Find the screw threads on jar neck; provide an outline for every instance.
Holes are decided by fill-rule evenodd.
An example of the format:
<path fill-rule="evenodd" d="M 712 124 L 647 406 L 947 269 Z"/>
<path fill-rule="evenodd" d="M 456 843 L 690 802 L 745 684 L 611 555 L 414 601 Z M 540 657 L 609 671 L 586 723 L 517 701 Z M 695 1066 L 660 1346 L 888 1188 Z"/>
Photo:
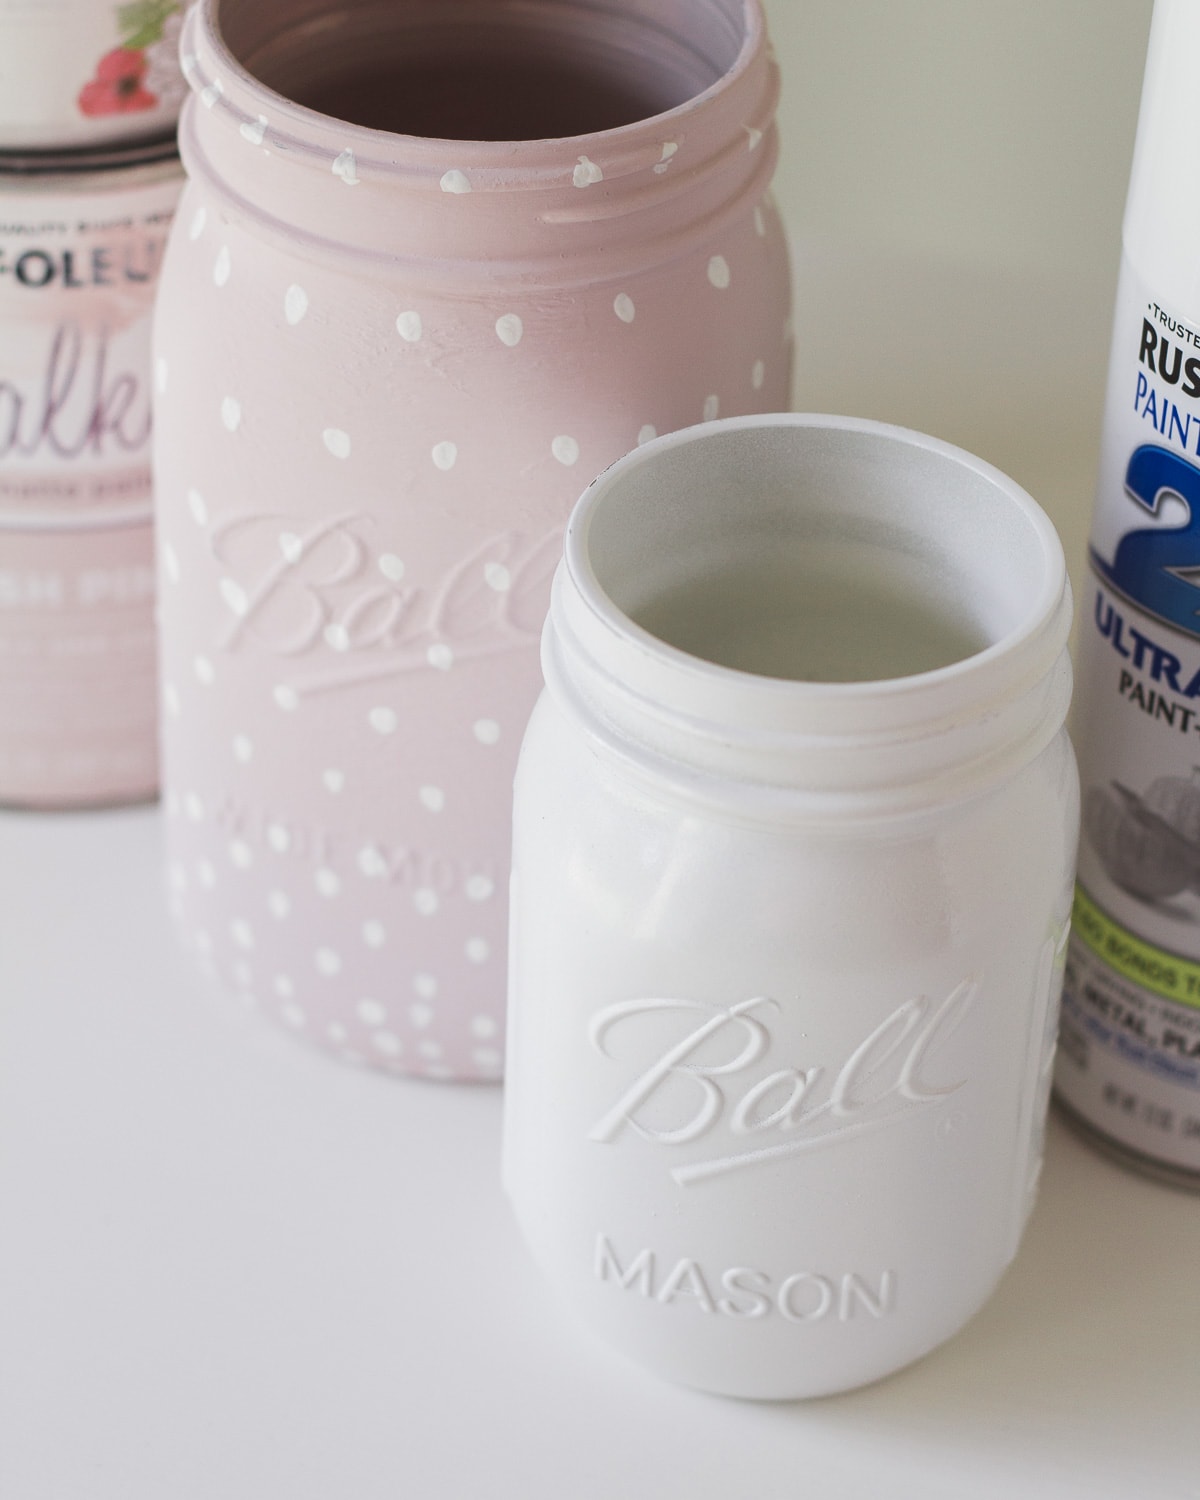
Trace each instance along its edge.
<path fill-rule="evenodd" d="M 715 423 L 664 438 L 622 460 L 592 485 L 572 517 L 542 651 L 549 691 L 617 753 L 674 764 L 713 786 L 731 781 L 787 789 L 812 813 L 903 809 L 976 791 L 1020 769 L 1060 732 L 1070 698 L 1070 593 L 1060 544 L 1048 520 L 1028 496 L 998 471 L 937 440 L 874 423 L 820 416 L 772 416 Z"/>

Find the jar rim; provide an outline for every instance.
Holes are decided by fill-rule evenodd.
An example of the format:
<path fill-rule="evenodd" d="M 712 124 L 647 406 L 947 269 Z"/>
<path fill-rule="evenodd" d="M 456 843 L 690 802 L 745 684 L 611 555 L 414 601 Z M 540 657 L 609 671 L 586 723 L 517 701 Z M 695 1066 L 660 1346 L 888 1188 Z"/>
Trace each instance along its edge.
<path fill-rule="evenodd" d="M 741 7 L 743 31 L 736 59 L 709 86 L 669 109 L 611 128 L 571 135 L 520 140 L 474 140 L 406 134 L 343 121 L 299 103 L 258 79 L 230 48 L 223 35 L 220 20 L 222 0 L 203 0 L 190 11 L 181 47 L 183 71 L 194 93 L 207 108 L 233 112 L 237 125 L 250 127 L 268 109 L 271 137 L 280 150 L 302 151 L 337 146 L 377 165 L 390 161 L 397 143 L 402 143 L 409 167 L 431 169 L 455 158 L 471 173 L 471 189 L 511 191 L 523 185 L 544 188 L 546 173 L 561 167 L 564 157 L 586 156 L 590 145 L 602 150 L 620 144 L 630 173 L 644 168 L 645 137 L 656 137 L 743 85 L 766 44 L 766 25 L 761 0 L 730 0 L 731 8 Z M 772 96 L 763 112 L 767 129 L 776 103 Z M 747 130 L 757 130 L 758 124 L 747 123 Z"/>
<path fill-rule="evenodd" d="M 1023 489 L 993 466 L 940 439 L 867 419 L 813 414 L 772 414 L 727 419 L 667 435 L 625 456 L 588 487 L 569 521 L 542 653 L 550 690 L 585 706 L 586 716 L 626 739 L 702 770 L 829 791 L 873 787 L 883 794 L 951 773 L 972 778 L 984 762 L 1022 763 L 1060 731 L 1069 701 L 1071 674 L 1066 650 L 1073 605 L 1061 542 L 1049 518 Z M 606 581 L 594 555 L 606 517 L 625 490 L 642 504 L 642 514 L 678 506 L 680 496 L 666 485 L 651 504 L 654 473 L 706 454 L 714 486 L 729 482 L 728 459 L 714 457 L 730 441 L 742 451 L 840 449 L 914 458 L 918 476 L 942 471 L 948 481 L 967 480 L 982 494 L 994 495 L 1024 539 L 1028 577 L 1011 587 L 1008 613 L 1020 615 L 980 648 L 926 671 L 859 681 L 815 681 L 793 676 L 768 676 L 694 655 L 638 624 Z M 662 550 L 670 524 L 636 539 L 642 548 Z"/>

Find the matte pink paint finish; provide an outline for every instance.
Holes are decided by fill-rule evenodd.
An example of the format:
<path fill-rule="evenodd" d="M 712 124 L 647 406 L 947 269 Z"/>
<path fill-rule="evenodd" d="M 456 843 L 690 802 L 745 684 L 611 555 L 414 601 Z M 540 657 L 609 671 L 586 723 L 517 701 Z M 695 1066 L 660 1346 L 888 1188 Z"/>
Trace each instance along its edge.
<path fill-rule="evenodd" d="M 57 170 L 46 175 L 0 172 L 0 697 L 0 801 L 47 807 L 140 800 L 157 792 L 156 670 L 150 443 L 152 395 L 150 328 L 154 287 L 180 184 L 179 162 L 169 147 L 99 171 Z"/>
<path fill-rule="evenodd" d="M 731 0 L 537 0 L 520 6 L 425 0 L 340 12 L 320 0 L 202 0 L 186 23 L 182 59 L 195 93 L 184 109 L 181 144 L 190 181 L 167 255 L 157 326 L 157 351 L 171 372 L 156 418 L 158 520 L 163 551 L 162 657 L 167 714 L 163 738 L 171 887 L 181 933 L 212 975 L 316 1043 L 352 1061 L 439 1078 L 496 1078 L 501 1073 L 511 784 L 521 734 L 540 685 L 538 641 L 569 507 L 595 473 L 654 433 L 787 404 L 791 361 L 787 252 L 768 188 L 775 161 L 777 77 L 757 4 Z M 484 134 L 493 139 L 440 139 L 348 124 L 286 99 L 254 78 L 233 54 L 286 91 L 328 109 L 349 98 L 372 124 Z M 504 140 L 506 131 L 557 128 L 556 138 Z M 421 89 L 419 81 L 459 75 L 463 86 Z M 574 119 L 600 128 L 564 137 Z M 411 87 L 389 83 L 406 66 Z"/>

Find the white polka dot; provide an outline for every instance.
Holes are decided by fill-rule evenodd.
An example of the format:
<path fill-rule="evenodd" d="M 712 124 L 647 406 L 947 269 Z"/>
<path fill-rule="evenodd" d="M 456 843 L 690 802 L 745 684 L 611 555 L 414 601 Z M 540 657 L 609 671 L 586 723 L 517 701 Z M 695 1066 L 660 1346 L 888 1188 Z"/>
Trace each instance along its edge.
<path fill-rule="evenodd" d="M 422 1057 L 432 1060 L 439 1060 L 443 1055 L 444 1050 L 441 1044 L 433 1039 L 426 1039 L 419 1042 L 417 1050 Z"/>
<path fill-rule="evenodd" d="M 268 908 L 272 916 L 279 920 L 285 920 L 291 912 L 291 901 L 287 894 L 281 890 L 276 889 L 269 893 L 267 899 Z"/>
<path fill-rule="evenodd" d="M 444 173 L 440 180 L 440 186 L 443 192 L 454 194 L 464 194 L 472 192 L 471 184 L 465 173 L 457 169 L 450 169 Z"/>
<path fill-rule="evenodd" d="M 520 344 L 524 334 L 524 325 L 521 317 L 513 313 L 508 313 L 498 318 L 495 325 L 495 330 L 500 341 L 508 347 L 513 348 Z"/>
<path fill-rule="evenodd" d="M 215 669 L 211 660 L 207 656 L 199 655 L 194 659 L 193 668 L 197 681 L 206 686 L 211 685 L 215 678 Z"/>
<path fill-rule="evenodd" d="M 761 143 L 763 136 L 762 130 L 749 125 L 744 125 L 743 128 L 747 133 L 748 137 L 748 148 L 750 152 L 755 151 Z"/>
<path fill-rule="evenodd" d="M 473 1035 L 478 1039 L 487 1040 L 497 1036 L 499 1028 L 497 1022 L 492 1016 L 478 1015 L 472 1019 L 470 1028 Z"/>
<path fill-rule="evenodd" d="M 253 853 L 248 844 L 241 840 L 233 840 L 229 846 L 229 855 L 233 864 L 240 869 L 247 869 L 253 864 Z"/>
<path fill-rule="evenodd" d="M 349 633 L 343 624 L 334 622 L 325 628 L 324 639 L 329 646 L 336 651 L 343 652 L 349 649 L 350 643 Z"/>
<path fill-rule="evenodd" d="M 448 1081 L 454 1077 L 454 1070 L 445 1064 L 436 1063 L 430 1063 L 423 1070 L 424 1075 L 429 1078 L 440 1081 Z"/>
<path fill-rule="evenodd" d="M 342 971 L 342 960 L 337 951 L 328 947 L 317 948 L 314 958 L 315 964 L 319 973 L 325 977 L 330 978 L 334 977 Z"/>
<path fill-rule="evenodd" d="M 196 523 L 202 526 L 206 524 L 208 519 L 208 512 L 207 505 L 202 495 L 196 489 L 190 489 L 187 494 L 187 501 L 189 509 Z"/>
<path fill-rule="evenodd" d="M 339 1022 L 330 1022 L 326 1028 L 326 1034 L 330 1041 L 339 1046 L 347 1040 L 348 1034 L 345 1026 Z"/>
<path fill-rule="evenodd" d="M 497 1071 L 502 1065 L 502 1055 L 494 1048 L 477 1048 L 472 1051 L 472 1059 L 480 1069 L 489 1072 Z"/>
<path fill-rule="evenodd" d="M 179 559 L 175 549 L 168 543 L 164 543 L 161 552 L 164 571 L 171 583 L 178 583 L 181 573 Z"/>
<path fill-rule="evenodd" d="M 297 284 L 291 284 L 285 293 L 284 306 L 285 318 L 289 325 L 296 326 L 304 319 L 309 307 L 309 300 L 306 290 Z"/>
<path fill-rule="evenodd" d="M 328 428 L 323 431 L 322 438 L 325 446 L 329 453 L 336 458 L 343 460 L 349 457 L 351 450 L 351 440 L 347 432 L 340 429 Z"/>
<path fill-rule="evenodd" d="M 426 785 L 419 788 L 418 797 L 420 802 L 424 808 L 433 813 L 439 813 L 445 809 L 445 793 L 441 788 L 431 785 Z"/>
<path fill-rule="evenodd" d="M 295 689 L 288 685 L 277 685 L 273 691 L 273 698 L 277 706 L 285 712 L 295 711 L 299 705 L 299 696 Z"/>
<path fill-rule="evenodd" d="M 351 187 L 357 185 L 360 180 L 357 173 L 356 157 L 352 149 L 345 148 L 333 161 L 331 170 L 344 184 Z"/>
<path fill-rule="evenodd" d="M 427 660 L 430 666 L 442 671 L 449 671 L 454 663 L 454 654 L 452 649 L 447 643 L 436 643 L 427 650 Z"/>
<path fill-rule="evenodd" d="M 381 1052 L 388 1056 L 396 1056 L 403 1050 L 403 1044 L 400 1038 L 388 1031 L 378 1031 L 372 1035 L 371 1040 L 374 1047 Z"/>
<path fill-rule="evenodd" d="M 242 919 L 235 919 L 230 925 L 231 935 L 235 945 L 247 950 L 254 948 L 254 937 L 252 929 L 249 923 Z"/>
<path fill-rule="evenodd" d="M 206 889 L 212 889 L 216 886 L 217 877 L 215 868 L 209 860 L 200 860 L 196 868 L 198 882 Z"/>
<path fill-rule="evenodd" d="M 273 987 L 278 996 L 286 999 L 292 997 L 295 993 L 294 983 L 290 977 L 283 974 L 274 976 Z"/>
<path fill-rule="evenodd" d="M 710 259 L 707 270 L 708 279 L 714 288 L 721 290 L 727 289 L 731 285 L 732 277 L 731 270 L 726 258 L 720 255 L 715 255 Z"/>
<path fill-rule="evenodd" d="M 579 443 L 572 437 L 568 435 L 560 435 L 553 440 L 550 448 L 557 462 L 569 468 L 578 462 L 580 455 Z"/>
<path fill-rule="evenodd" d="M 581 189 L 589 187 L 602 181 L 604 175 L 601 167 L 585 155 L 581 155 L 573 172 L 573 182 L 575 187 Z"/>
<path fill-rule="evenodd" d="M 270 823 L 266 830 L 266 836 L 269 846 L 277 853 L 285 853 L 291 848 L 291 836 L 289 831 L 284 825 L 277 823 Z"/>
<path fill-rule="evenodd" d="M 490 955 L 490 946 L 486 939 L 477 937 L 469 940 L 465 946 L 465 953 L 470 962 L 478 964 L 484 963 Z"/>
<path fill-rule="evenodd" d="M 757 360 L 754 364 L 751 375 L 751 382 L 754 389 L 759 391 L 763 387 L 765 380 L 765 363 L 761 360 Z"/>
<path fill-rule="evenodd" d="M 167 360 L 160 355 L 156 360 L 155 372 L 156 389 L 159 395 L 164 395 L 168 387 L 169 375 L 169 368 Z"/>
<path fill-rule="evenodd" d="M 319 894 L 328 899 L 335 898 L 342 890 L 342 881 L 335 871 L 326 867 L 322 867 L 315 872 L 314 883 Z"/>
<path fill-rule="evenodd" d="M 221 406 L 221 420 L 226 429 L 232 433 L 239 429 L 242 419 L 242 409 L 240 404 L 235 398 L 228 396 L 223 399 Z"/>
<path fill-rule="evenodd" d="M 435 445 L 431 452 L 432 461 L 439 470 L 447 472 L 455 466 L 458 458 L 458 447 L 451 441 L 442 441 Z"/>
<path fill-rule="evenodd" d="M 668 170 L 671 161 L 678 151 L 678 143 L 671 141 L 663 142 L 660 161 L 652 168 L 656 175 L 662 175 Z"/>
<path fill-rule="evenodd" d="M 621 293 L 615 298 L 613 306 L 617 317 L 626 324 L 632 324 L 636 316 L 636 307 L 631 297 L 625 293 Z"/>
<path fill-rule="evenodd" d="M 253 146 L 262 146 L 269 121 L 265 115 L 259 114 L 253 122 L 247 121 L 242 123 L 239 127 L 239 135 Z"/>
<path fill-rule="evenodd" d="M 435 1017 L 432 1007 L 427 1004 L 415 1003 L 409 1009 L 409 1017 L 413 1026 L 418 1029 L 423 1029 L 429 1026 Z"/>
<path fill-rule="evenodd" d="M 163 689 L 163 700 L 164 706 L 168 713 L 174 717 L 178 717 L 181 713 L 182 706 L 179 692 L 175 684 L 165 683 Z"/>
<path fill-rule="evenodd" d="M 281 533 L 279 537 L 280 550 L 286 561 L 291 564 L 298 562 L 303 553 L 303 541 L 299 536 L 293 533 Z"/>
<path fill-rule="evenodd" d="M 494 893 L 495 888 L 493 880 L 485 875 L 477 875 L 469 877 L 465 884 L 465 893 L 470 901 L 482 902 L 491 898 Z"/>
<path fill-rule="evenodd" d="M 656 427 L 650 424 L 646 424 L 639 431 L 637 438 L 637 442 L 638 446 L 642 446 L 652 441 L 657 438 L 658 434 Z"/>
<path fill-rule="evenodd" d="M 713 394 L 706 397 L 703 408 L 703 421 L 708 422 L 716 420 L 720 411 L 720 399 L 718 395 Z"/>
<path fill-rule="evenodd" d="M 186 818 L 193 823 L 201 823 L 204 818 L 204 807 L 200 798 L 195 792 L 190 792 L 183 798 L 183 808 Z"/>
<path fill-rule="evenodd" d="M 205 206 L 200 206 L 195 212 L 190 223 L 188 232 L 190 240 L 195 241 L 202 235 L 207 221 L 207 214 Z"/>
<path fill-rule="evenodd" d="M 243 616 L 247 613 L 249 606 L 249 599 L 243 587 L 234 580 L 226 577 L 221 579 L 219 586 L 219 591 L 225 603 L 232 613 L 239 617 Z"/>
<path fill-rule="evenodd" d="M 396 731 L 399 725 L 399 717 L 396 711 L 388 707 L 382 706 L 376 706 L 369 711 L 368 721 L 372 729 L 381 735 L 391 735 Z"/>
<path fill-rule="evenodd" d="M 322 774 L 322 783 L 330 793 L 336 795 L 341 793 L 345 786 L 345 776 L 342 771 L 335 769 L 327 769 Z"/>
<path fill-rule="evenodd" d="M 436 979 L 428 973 L 421 972 L 414 975 L 412 983 L 414 991 L 424 1000 L 433 1000 L 438 994 L 438 985 Z M 415 1024 L 423 1024 L 419 1022 Z"/>
<path fill-rule="evenodd" d="M 238 734 L 232 740 L 232 751 L 235 759 L 242 764 L 246 764 L 250 762 L 253 756 L 253 743 L 245 734 Z"/>
<path fill-rule="evenodd" d="M 421 316 L 418 312 L 410 310 L 400 313 L 396 320 L 396 330 L 406 342 L 415 343 L 421 339 L 423 331 L 423 324 Z"/>
<path fill-rule="evenodd" d="M 755 207 L 753 215 L 754 226 L 757 235 L 761 238 L 766 237 L 767 231 L 767 226 L 765 217 L 761 207 Z"/>
<path fill-rule="evenodd" d="M 223 245 L 219 250 L 213 266 L 213 281 L 217 287 L 223 287 L 229 282 L 232 266 L 231 254 L 228 247 Z"/>
<path fill-rule="evenodd" d="M 373 949 L 379 949 L 383 947 L 386 941 L 386 931 L 382 923 L 376 920 L 369 920 L 364 922 L 361 929 L 363 940 L 366 946 Z"/>
<path fill-rule="evenodd" d="M 402 580 L 406 571 L 404 562 L 397 556 L 391 553 L 385 553 L 378 559 L 378 567 L 383 576 L 392 582 L 398 582 Z"/>
<path fill-rule="evenodd" d="M 199 98 L 206 108 L 211 110 L 224 93 L 223 85 L 219 79 L 215 79 L 200 92 Z"/>
<path fill-rule="evenodd" d="M 361 873 L 368 878 L 379 879 L 386 877 L 388 873 L 388 863 L 379 849 L 373 846 L 366 846 L 359 853 L 357 861 L 358 867 Z"/>
<path fill-rule="evenodd" d="M 413 904 L 418 913 L 423 916 L 433 916 L 440 908 L 440 899 L 436 891 L 430 887 L 420 887 L 413 892 Z"/>
<path fill-rule="evenodd" d="M 484 577 L 487 584 L 492 590 L 498 593 L 504 593 L 510 590 L 512 581 L 509 569 L 501 563 L 493 561 L 485 564 L 484 569 Z"/>
<path fill-rule="evenodd" d="M 293 1002 L 289 1002 L 281 1007 L 280 1013 L 285 1022 L 290 1026 L 297 1029 L 303 1028 L 306 1023 L 305 1013 L 301 1007 Z"/>
<path fill-rule="evenodd" d="M 387 1020 L 387 1009 L 375 999 L 365 998 L 357 1002 L 356 1010 L 361 1020 L 368 1026 L 380 1026 Z"/>

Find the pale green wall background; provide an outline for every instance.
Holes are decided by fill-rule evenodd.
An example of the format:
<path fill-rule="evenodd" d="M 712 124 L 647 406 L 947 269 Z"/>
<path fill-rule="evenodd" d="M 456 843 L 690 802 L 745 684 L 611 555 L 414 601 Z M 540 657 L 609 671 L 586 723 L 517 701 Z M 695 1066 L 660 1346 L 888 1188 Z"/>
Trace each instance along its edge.
<path fill-rule="evenodd" d="M 1076 584 L 1080 583 L 1094 485 L 1123 210 L 1152 5 L 1147 0 L 764 0 L 784 75 L 782 160 L 776 192 L 792 234 L 796 272 L 796 408 L 857 413 L 926 430 L 966 447 L 1011 473 L 1047 508 L 1062 534 Z"/>

